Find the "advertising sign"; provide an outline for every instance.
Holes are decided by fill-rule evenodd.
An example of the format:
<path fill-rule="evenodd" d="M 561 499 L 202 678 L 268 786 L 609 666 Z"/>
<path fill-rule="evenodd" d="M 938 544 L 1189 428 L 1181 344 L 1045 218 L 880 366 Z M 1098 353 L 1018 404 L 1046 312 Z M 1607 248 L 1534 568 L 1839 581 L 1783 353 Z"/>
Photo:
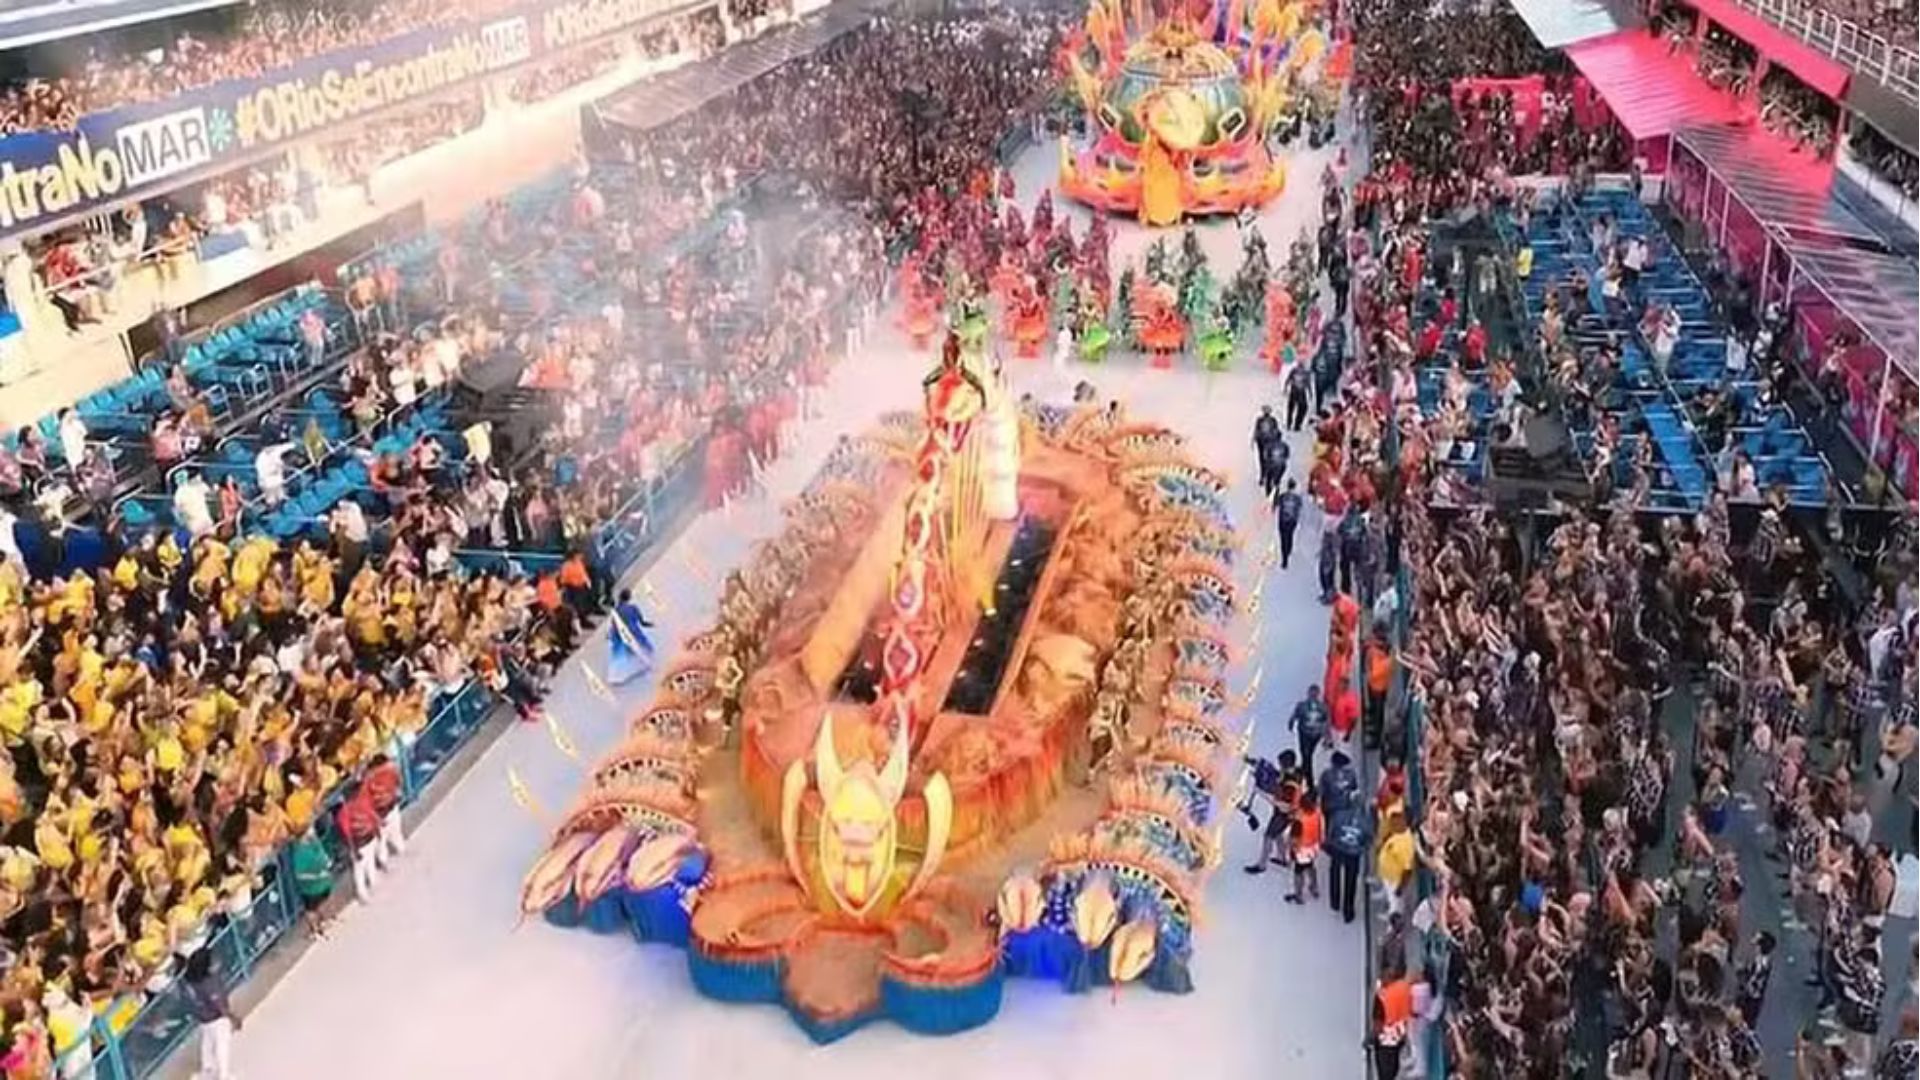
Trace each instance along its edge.
<path fill-rule="evenodd" d="M 280 69 L 262 78 L 221 82 L 165 101 L 89 114 L 71 130 L 26 132 L 0 137 L 0 238 L 48 225 L 126 196 L 163 192 L 171 179 L 205 167 L 239 163 L 260 153 L 403 102 L 418 99 L 603 36 L 631 30 L 656 17 L 687 6 L 684 0 L 556 0 L 527 6 L 504 18 L 412 33 L 369 47 L 337 51 Z"/>

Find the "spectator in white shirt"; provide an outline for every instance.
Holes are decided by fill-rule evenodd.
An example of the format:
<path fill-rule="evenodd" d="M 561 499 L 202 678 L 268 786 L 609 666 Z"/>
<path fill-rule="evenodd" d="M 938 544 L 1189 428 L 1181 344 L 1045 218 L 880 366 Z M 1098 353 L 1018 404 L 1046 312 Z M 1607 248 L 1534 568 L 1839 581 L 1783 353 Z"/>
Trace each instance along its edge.
<path fill-rule="evenodd" d="M 58 434 L 64 459 L 67 467 L 77 472 L 86 460 L 86 442 L 89 431 L 74 409 L 70 407 L 61 412 L 58 427 Z"/>
<path fill-rule="evenodd" d="M 282 673 L 289 676 L 296 675 L 305 661 L 307 653 L 304 636 L 297 634 L 289 634 L 286 642 L 276 650 L 275 659 L 277 666 Z"/>
<path fill-rule="evenodd" d="M 198 473 L 189 473 L 182 479 L 173 496 L 173 505 L 176 521 L 188 530 L 191 537 L 196 539 L 214 532 L 215 524 L 210 502 L 211 488 Z"/>
<path fill-rule="evenodd" d="M 228 225 L 228 205 L 217 183 L 207 186 L 203 204 L 203 218 L 205 226 L 209 231 L 219 231 Z"/>
<path fill-rule="evenodd" d="M 25 565 L 24 557 L 18 545 L 14 527 L 18 519 L 9 509 L 0 505 L 0 559 L 23 569 Z"/>
<path fill-rule="evenodd" d="M 364 512 L 356 500 L 349 498 L 342 500 L 334 509 L 330 518 L 331 531 L 337 545 L 342 568 L 348 578 L 357 573 L 364 559 L 370 532 Z"/>
<path fill-rule="evenodd" d="M 276 507 L 286 499 L 286 466 L 284 454 L 296 447 L 296 443 L 288 441 L 270 445 L 262 449 L 256 456 L 255 462 L 256 476 L 262 497 L 269 507 Z"/>
<path fill-rule="evenodd" d="M 388 374 L 391 398 L 397 407 L 411 406 L 418 399 L 418 389 L 416 379 L 415 362 L 409 359 L 401 358 L 394 362 Z"/>

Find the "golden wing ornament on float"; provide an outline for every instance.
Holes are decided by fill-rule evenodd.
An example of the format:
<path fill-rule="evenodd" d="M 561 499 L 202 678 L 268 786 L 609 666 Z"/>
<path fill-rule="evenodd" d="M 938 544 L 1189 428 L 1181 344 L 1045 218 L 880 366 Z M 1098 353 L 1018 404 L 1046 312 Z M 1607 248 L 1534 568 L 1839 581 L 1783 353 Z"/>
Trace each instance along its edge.
<path fill-rule="evenodd" d="M 923 851 L 909 878 L 897 864 L 900 847 L 898 808 L 905 791 L 908 768 L 908 742 L 905 730 L 896 730 L 887 762 L 877 771 L 869 759 L 848 768 L 842 764 L 835 740 L 831 711 L 821 721 L 814 753 L 815 790 L 821 802 L 812 865 L 807 865 L 800 810 L 808 791 L 805 762 L 797 759 L 788 768 L 782 790 L 781 828 L 785 859 L 796 880 L 811 893 L 816 883 L 839 912 L 860 921 L 869 918 L 886 901 L 890 908 L 907 899 L 928 882 L 944 857 L 952 820 L 952 794 L 945 778 L 936 772 L 923 784 L 922 797 L 926 805 L 927 835 Z"/>

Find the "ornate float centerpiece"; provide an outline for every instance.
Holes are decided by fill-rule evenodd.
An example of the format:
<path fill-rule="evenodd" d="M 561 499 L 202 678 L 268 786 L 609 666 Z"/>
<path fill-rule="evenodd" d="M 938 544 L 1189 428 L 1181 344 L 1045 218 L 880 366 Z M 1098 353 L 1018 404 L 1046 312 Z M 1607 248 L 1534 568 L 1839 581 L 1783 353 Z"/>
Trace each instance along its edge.
<path fill-rule="evenodd" d="M 726 579 L 717 626 L 691 637 L 616 751 L 603 760 L 523 885 L 522 908 L 554 923 L 685 946 L 693 985 L 714 999 L 782 1004 L 813 1038 L 828 1042 L 881 1015 L 924 1034 L 964 1031 L 996 1015 L 1007 975 L 1052 979 L 1073 990 L 1140 980 L 1165 991 L 1187 990 L 1199 885 L 1219 860 L 1218 773 L 1242 740 L 1223 729 L 1234 537 L 1222 507 L 1223 481 L 1187 460 L 1178 435 L 1097 409 L 1018 411 L 993 369 L 951 337 L 927 388 L 924 414 L 890 416 L 875 433 L 842 442 L 808 490 L 788 507 L 786 528 Z"/>
<path fill-rule="evenodd" d="M 1061 139 L 1060 187 L 1076 199 L 1112 212 L 1135 214 L 1147 225 L 1172 225 L 1186 216 L 1233 212 L 1266 203 L 1283 189 L 1285 172 L 1270 150 L 1270 137 L 1289 104 L 1291 87 L 1318 79 L 1317 61 L 1326 44 L 1318 30 L 1303 29 L 1303 5 L 1272 0 L 1216 0 L 1197 15 L 1186 4 L 1158 17 L 1136 0 L 1128 13 L 1121 0 L 1093 0 L 1083 30 L 1066 44 L 1062 64 L 1086 117 L 1086 140 Z"/>

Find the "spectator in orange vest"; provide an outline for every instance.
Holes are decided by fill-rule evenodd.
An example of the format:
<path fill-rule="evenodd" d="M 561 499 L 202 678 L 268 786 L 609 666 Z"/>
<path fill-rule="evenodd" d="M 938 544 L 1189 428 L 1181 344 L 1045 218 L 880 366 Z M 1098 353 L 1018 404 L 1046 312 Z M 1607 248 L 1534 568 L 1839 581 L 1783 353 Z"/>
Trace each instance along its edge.
<path fill-rule="evenodd" d="M 1380 745 L 1384 727 L 1385 711 L 1395 669 L 1395 661 L 1392 650 L 1382 634 L 1377 633 L 1368 640 L 1365 655 L 1365 674 L 1367 690 L 1364 739 L 1368 748 L 1377 749 Z"/>
<path fill-rule="evenodd" d="M 1315 793 L 1310 787 L 1301 792 L 1298 809 L 1294 821 L 1291 860 L 1294 872 L 1294 889 L 1286 898 L 1287 902 L 1297 904 L 1304 903 L 1303 893 L 1310 891 L 1312 898 L 1317 900 L 1320 895 L 1317 872 L 1317 864 L 1324 831 L 1324 819 Z"/>
<path fill-rule="evenodd" d="M 537 580 L 535 597 L 537 605 L 546 613 L 550 615 L 559 609 L 563 601 L 558 574 L 544 574 Z"/>
<path fill-rule="evenodd" d="M 570 652 L 576 645 L 579 634 L 579 620 L 573 607 L 567 603 L 568 591 L 564 586 L 565 564 L 561 570 L 541 576 L 536 585 L 535 598 L 537 606 L 545 617 L 556 645 L 563 652 Z"/>
<path fill-rule="evenodd" d="M 583 621 L 597 613 L 601 605 L 594 579 L 584 553 L 576 551 L 563 564 L 558 573 L 558 583 L 563 592 L 564 600 Z"/>
<path fill-rule="evenodd" d="M 1402 1052 L 1408 1036 L 1413 1014 L 1413 985 L 1406 977 L 1402 962 L 1389 969 L 1390 979 L 1383 980 L 1376 991 L 1373 1010 L 1374 1037 L 1372 1041 L 1375 1065 L 1374 1076 L 1379 1080 L 1395 1080 L 1399 1075 Z"/>
<path fill-rule="evenodd" d="M 1335 687 L 1331 695 L 1331 722 L 1333 730 L 1342 742 L 1350 742 L 1354 728 L 1360 719 L 1361 705 L 1358 694 L 1346 679 L 1336 683 L 1328 684 Z"/>

